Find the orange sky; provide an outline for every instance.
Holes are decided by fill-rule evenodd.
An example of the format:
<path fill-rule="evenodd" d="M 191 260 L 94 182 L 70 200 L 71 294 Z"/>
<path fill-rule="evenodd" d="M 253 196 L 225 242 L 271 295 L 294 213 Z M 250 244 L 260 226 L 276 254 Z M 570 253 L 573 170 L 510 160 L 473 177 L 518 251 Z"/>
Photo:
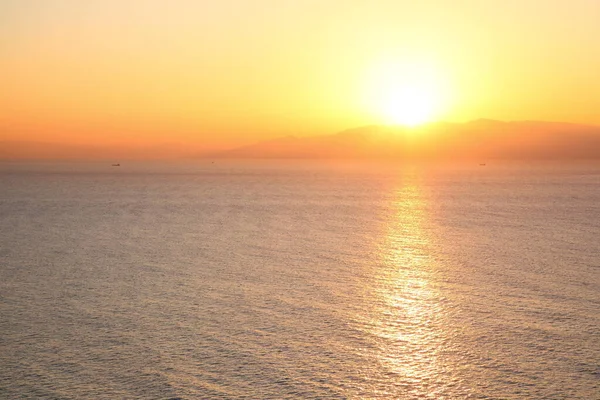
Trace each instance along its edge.
<path fill-rule="evenodd" d="M 208 147 L 223 147 L 286 135 L 325 134 L 356 126 L 387 123 L 377 98 L 405 65 L 416 65 L 434 72 L 439 106 L 432 118 L 459 122 L 482 117 L 506 120 L 534 119 L 600 124 L 600 0 L 440 0 L 436 1 L 280 0 L 138 0 L 4 0 L 0 4 L 0 139 L 85 143 L 143 143 L 182 142 Z"/>

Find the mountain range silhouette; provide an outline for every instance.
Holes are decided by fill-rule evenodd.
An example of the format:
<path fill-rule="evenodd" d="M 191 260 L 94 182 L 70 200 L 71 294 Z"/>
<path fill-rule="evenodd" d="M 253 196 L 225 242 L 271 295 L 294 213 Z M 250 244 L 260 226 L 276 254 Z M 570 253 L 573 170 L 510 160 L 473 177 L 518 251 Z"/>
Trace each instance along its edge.
<path fill-rule="evenodd" d="M 394 127 L 373 125 L 347 130 L 331 135 L 308 137 L 300 137 L 288 136 L 207 155 L 216 158 L 317 158 L 438 159 L 600 159 L 600 127 L 566 123 L 530 121 L 505 122 L 486 119 L 480 119 L 465 123 L 434 123 L 415 128 Z"/>
<path fill-rule="evenodd" d="M 222 151 L 201 151 L 196 147 L 179 143 L 139 146 L 100 146 L 19 141 L 0 141 L 0 159 L 110 159 L 114 160 L 135 159 L 188 158 L 233 159 L 324 159 L 463 160 L 512 159 L 600 160 L 600 126 L 556 122 L 526 121 L 507 122 L 485 119 L 481 119 L 463 123 L 436 122 L 414 128 L 374 125 L 345 130 L 335 134 L 304 137 L 288 136 Z"/>

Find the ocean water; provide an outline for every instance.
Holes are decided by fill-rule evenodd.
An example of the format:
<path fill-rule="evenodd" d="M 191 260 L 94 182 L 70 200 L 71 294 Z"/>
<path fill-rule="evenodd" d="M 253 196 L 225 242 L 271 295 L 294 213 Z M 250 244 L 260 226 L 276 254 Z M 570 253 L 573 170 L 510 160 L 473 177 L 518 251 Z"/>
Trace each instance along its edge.
<path fill-rule="evenodd" d="M 179 164 L 30 164 L 8 163 L 0 164 L 0 398 L 96 399 L 600 399 L 600 167 L 592 165 L 504 164 L 450 166 L 288 163 L 214 163 Z"/>

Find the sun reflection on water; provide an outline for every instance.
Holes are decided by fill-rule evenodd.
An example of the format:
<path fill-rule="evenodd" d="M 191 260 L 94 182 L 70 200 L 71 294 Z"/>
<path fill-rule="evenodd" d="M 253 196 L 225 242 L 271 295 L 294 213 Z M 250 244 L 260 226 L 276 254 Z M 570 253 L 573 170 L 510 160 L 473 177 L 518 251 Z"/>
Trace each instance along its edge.
<path fill-rule="evenodd" d="M 384 235 L 378 246 L 379 250 L 379 265 L 375 273 L 371 296 L 374 306 L 372 310 L 371 321 L 367 324 L 369 332 L 375 339 L 380 350 L 378 358 L 381 365 L 395 381 L 395 385 L 407 393 L 421 397 L 440 397 L 444 384 L 443 363 L 439 357 L 446 339 L 443 327 L 443 303 L 435 284 L 435 262 L 432 256 L 433 241 L 428 228 L 429 216 L 427 196 L 417 176 L 407 174 L 400 185 L 393 193 L 390 199 L 389 218 L 383 231 Z"/>

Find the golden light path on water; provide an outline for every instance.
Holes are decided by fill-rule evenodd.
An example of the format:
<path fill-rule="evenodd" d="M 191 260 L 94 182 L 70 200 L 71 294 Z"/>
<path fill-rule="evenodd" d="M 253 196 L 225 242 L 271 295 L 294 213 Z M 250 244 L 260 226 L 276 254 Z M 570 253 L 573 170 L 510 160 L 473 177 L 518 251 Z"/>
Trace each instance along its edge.
<path fill-rule="evenodd" d="M 447 312 L 444 308 L 444 300 L 438 290 L 436 263 L 432 254 L 435 244 L 429 228 L 430 220 L 428 197 L 418 174 L 413 171 L 403 175 L 399 185 L 391 192 L 389 212 L 378 246 L 378 268 L 374 269 L 370 295 L 374 308 L 369 320 L 363 321 L 366 331 L 375 338 L 379 350 L 378 361 L 390 380 L 394 381 L 395 390 L 388 395 L 400 395 L 412 398 L 445 398 L 459 383 L 451 378 L 447 372 L 453 368 L 444 361 L 443 353 L 449 339 L 446 322 Z"/>

